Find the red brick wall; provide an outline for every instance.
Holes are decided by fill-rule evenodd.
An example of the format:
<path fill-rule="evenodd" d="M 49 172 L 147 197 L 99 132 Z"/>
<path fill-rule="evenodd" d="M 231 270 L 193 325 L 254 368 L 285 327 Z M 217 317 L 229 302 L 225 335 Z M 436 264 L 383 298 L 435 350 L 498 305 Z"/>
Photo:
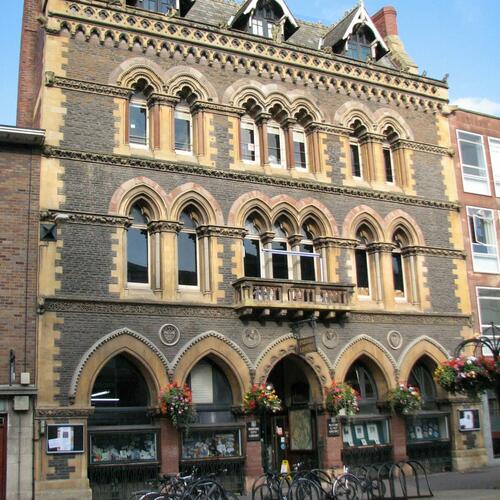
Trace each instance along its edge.
<path fill-rule="evenodd" d="M 452 144 L 456 151 L 455 160 L 455 168 L 458 186 L 458 196 L 463 208 L 461 214 L 463 231 L 465 240 L 464 244 L 467 255 L 467 268 L 470 296 L 474 320 L 473 326 L 475 332 L 480 332 L 478 304 L 476 294 L 476 287 L 480 286 L 500 288 L 500 275 L 481 273 L 474 272 L 471 251 L 471 243 L 466 211 L 466 206 L 471 206 L 491 209 L 496 211 L 500 210 L 500 198 L 496 197 L 495 192 L 493 174 L 487 138 L 492 137 L 500 139 L 500 119 L 468 112 L 461 110 L 456 110 L 450 116 L 450 130 Z M 485 147 L 491 192 L 491 196 L 473 194 L 464 192 L 459 150 L 456 130 L 462 130 L 482 135 Z M 498 246 L 500 249 L 500 226 L 498 222 L 498 212 L 495 213 Z"/>
<path fill-rule="evenodd" d="M 9 350 L 14 348 L 16 355 L 16 382 L 20 381 L 20 373 L 28 370 L 31 374 L 31 381 L 34 381 L 36 297 L 36 267 L 37 259 L 39 171 L 40 158 L 34 150 L 33 154 L 29 148 L 18 147 L 0 144 L 0 320 L 0 384 L 8 384 Z M 25 358 L 25 327 L 27 332 L 26 353 Z M 30 206 L 30 170 L 32 185 Z M 27 314 L 25 314 L 26 302 L 27 297 Z"/>
<path fill-rule="evenodd" d="M 42 59 L 41 54 L 41 49 L 43 37 L 43 31 L 37 19 L 40 15 L 40 4 L 41 0 L 25 0 L 22 24 L 22 30 L 19 71 L 18 94 L 17 123 L 18 127 L 34 127 L 33 112 L 34 102 L 40 86 L 41 74 L 39 67 Z"/>
<path fill-rule="evenodd" d="M 395 8 L 390 6 L 381 8 L 377 13 L 372 16 L 372 20 L 383 38 L 387 36 L 394 35 L 398 35 L 397 16 L 397 12 Z"/>

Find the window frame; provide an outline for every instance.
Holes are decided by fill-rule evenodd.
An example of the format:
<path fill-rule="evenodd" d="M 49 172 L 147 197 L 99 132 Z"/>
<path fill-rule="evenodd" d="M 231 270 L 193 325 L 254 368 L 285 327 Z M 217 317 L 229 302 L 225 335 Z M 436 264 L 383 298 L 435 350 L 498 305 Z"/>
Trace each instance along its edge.
<path fill-rule="evenodd" d="M 149 112 L 150 112 L 148 104 L 146 100 L 136 98 L 133 96 L 128 103 L 128 143 L 130 147 L 141 149 L 150 149 L 150 122 Z M 131 108 L 133 107 L 138 108 L 145 109 L 145 137 L 144 142 L 138 142 L 132 141 L 131 127 L 132 123 L 132 117 Z"/>
<path fill-rule="evenodd" d="M 352 178 L 356 179 L 363 180 L 363 167 L 361 147 L 359 140 L 351 138 L 349 142 L 349 150 L 350 164 L 351 174 Z M 355 175 L 354 166 L 354 159 L 352 151 L 353 146 L 357 149 L 358 153 L 359 171 L 360 176 Z"/>
<path fill-rule="evenodd" d="M 480 298 L 485 298 L 489 300 L 498 300 L 500 308 L 500 297 L 480 297 L 479 290 L 497 290 L 500 294 L 500 287 L 476 286 L 476 293 L 478 316 L 479 325 L 481 329 L 481 335 L 484 335 L 483 328 L 488 328 L 492 326 L 489 324 L 483 324 L 482 320 L 482 316 L 480 302 Z M 500 329 L 500 321 L 496 326 Z"/>
<path fill-rule="evenodd" d="M 488 142 L 489 152 L 490 156 L 491 168 L 495 190 L 495 194 L 497 198 L 500 198 L 500 138 L 488 136 Z M 498 144 L 497 149 L 498 147 L 498 163 L 495 168 L 492 153 L 492 142 L 496 142 Z"/>
<path fill-rule="evenodd" d="M 286 168 L 286 158 L 285 139 L 285 135 L 283 130 L 279 123 L 272 121 L 267 124 L 267 152 L 269 165 L 274 168 Z M 280 163 L 272 163 L 270 159 L 270 155 L 269 153 L 271 148 L 269 141 L 269 135 L 277 135 L 279 138 Z M 277 134 L 269 131 L 270 129 L 274 130 L 278 130 Z"/>
<path fill-rule="evenodd" d="M 500 259 L 499 250 L 497 229 L 496 227 L 498 214 L 496 210 L 487 208 L 466 205 L 466 211 L 467 221 L 470 243 L 471 254 L 474 272 L 485 274 L 500 274 Z M 491 221 L 493 234 L 494 244 L 483 243 L 479 242 L 474 242 L 475 234 L 473 238 L 471 223 L 470 219 L 475 216 L 469 214 L 469 210 L 483 210 L 491 213 L 492 218 Z M 479 257 L 491 257 L 492 261 L 494 257 L 496 261 L 497 272 L 477 270 L 479 266 L 475 258 L 476 254 Z M 475 245 L 482 245 L 486 247 L 495 247 L 495 255 L 489 254 L 479 254 L 473 250 Z M 471 220 L 475 231 L 475 221 Z"/>
<path fill-rule="evenodd" d="M 370 262 L 370 256 L 368 252 L 367 245 L 368 244 L 364 243 L 358 241 L 358 245 L 354 249 L 354 267 L 356 275 L 356 291 L 358 300 L 363 300 L 365 301 L 372 300 L 372 290 Z M 367 294 L 360 294 L 359 291 L 361 289 L 366 289 L 363 287 L 359 287 L 358 282 L 358 274 L 357 257 L 356 250 L 363 251 L 365 255 L 367 274 L 368 285 Z"/>
<path fill-rule="evenodd" d="M 193 291 L 197 291 L 201 290 L 201 278 L 200 255 L 200 247 L 198 235 L 198 231 L 194 229 L 182 227 L 178 233 L 177 240 L 177 286 L 179 290 Z M 179 248 L 179 237 L 181 233 L 188 234 L 194 234 L 195 236 L 196 268 L 196 285 L 191 285 L 181 284 L 179 275 L 180 271 Z"/>
<path fill-rule="evenodd" d="M 165 3 L 169 0 L 161 1 L 163 0 L 147 0 L 149 1 L 153 1 L 157 4 L 157 9 L 152 9 L 145 6 L 144 5 L 144 4 L 146 0 L 137 0 L 136 5 L 131 5 L 126 4 L 126 7 L 130 7 L 135 8 L 149 12 L 152 12 L 160 14 L 166 14 L 169 10 L 174 9 L 178 9 L 178 4 L 177 0 L 174 0 L 174 6 L 170 6 L 165 12 L 159 8 L 158 7 L 161 7 L 161 3 Z"/>
<path fill-rule="evenodd" d="M 188 156 L 193 156 L 194 152 L 193 141 L 194 137 L 193 130 L 193 118 L 190 110 L 188 106 L 179 105 L 174 108 L 174 148 L 176 154 Z M 179 149 L 177 148 L 176 131 L 176 119 L 182 120 L 188 122 L 189 126 L 189 150 Z M 177 115 L 183 115 L 186 117 L 180 117 Z"/>
<path fill-rule="evenodd" d="M 240 142 L 241 159 L 243 163 L 248 164 L 255 165 L 260 164 L 260 151 L 259 130 L 257 125 L 253 119 L 245 117 L 242 117 L 240 121 Z M 254 153 L 255 159 L 251 160 L 244 158 L 244 148 L 243 135 L 241 134 L 241 130 L 252 130 L 254 134 Z"/>
<path fill-rule="evenodd" d="M 130 226 L 130 229 L 143 229 L 146 231 L 147 239 L 147 264 L 148 282 L 146 283 L 128 281 L 128 267 L 129 263 L 128 252 L 129 254 L 128 247 L 129 242 L 128 239 L 128 230 L 126 236 L 126 262 L 125 277 L 126 287 L 129 289 L 151 289 L 152 281 L 151 250 L 151 235 L 148 228 L 148 224 L 143 225 L 141 224 L 136 224 L 132 223 Z M 131 204 L 130 208 L 129 213 L 137 202 Z"/>
<path fill-rule="evenodd" d="M 385 182 L 391 185 L 395 185 L 395 169 L 393 153 L 390 144 L 386 143 L 382 147 L 382 151 L 384 164 Z M 387 175 L 388 171 L 387 166 L 387 161 L 385 153 L 386 151 L 389 153 L 389 157 L 391 176 L 391 180 L 388 180 Z"/>
<path fill-rule="evenodd" d="M 243 271 L 244 277 L 249 278 L 265 278 L 265 269 L 264 256 L 262 250 L 262 241 L 260 236 L 256 235 L 246 235 L 243 241 Z M 259 259 L 259 266 L 260 276 L 254 277 L 256 276 L 247 276 L 245 269 L 245 261 L 246 255 L 245 244 L 245 240 L 258 241 L 259 247 L 258 246 Z"/>
<path fill-rule="evenodd" d="M 299 242 L 299 248 L 300 252 L 303 252 L 302 247 L 306 245 L 312 247 L 311 256 L 312 257 L 308 257 L 300 255 L 299 260 L 299 264 L 298 268 L 300 272 L 299 281 L 318 281 L 318 267 L 317 262 L 320 258 L 313 256 L 315 254 L 319 254 L 316 251 L 313 240 L 305 237 Z M 302 270 L 302 259 L 312 259 L 313 265 L 314 280 L 304 280 Z M 319 267 L 321 268 L 321 263 Z"/>
<path fill-rule="evenodd" d="M 464 130 L 458 129 L 456 131 L 456 137 L 459 154 L 463 188 L 464 192 L 486 196 L 491 196 L 491 189 L 488 171 L 488 167 L 485 148 L 484 139 L 483 135 Z M 481 167 L 473 165 L 464 164 L 463 159 L 461 144 L 462 141 L 477 145 L 478 144 L 469 140 L 460 138 L 460 133 L 467 134 L 481 138 L 481 144 L 485 175 L 484 177 L 464 173 L 464 166 L 477 169 Z M 485 178 L 486 182 L 486 192 L 481 192 L 478 190 L 471 190 L 467 185 L 467 179 L 477 182 L 482 182 Z"/>
<path fill-rule="evenodd" d="M 393 289 L 396 302 L 407 302 L 408 286 L 406 273 L 405 266 L 405 259 L 402 253 L 402 248 L 398 247 L 391 252 L 391 268 L 393 280 Z M 400 261 L 401 273 L 401 281 L 403 286 L 403 290 L 396 289 L 395 277 L 394 268 L 394 257 L 395 255 L 399 256 Z"/>
<path fill-rule="evenodd" d="M 297 170 L 305 172 L 309 170 L 309 163 L 308 144 L 307 135 L 303 127 L 294 127 L 291 132 L 292 132 L 293 154 L 294 162 L 294 166 Z M 296 150 L 296 144 L 302 143 L 304 146 L 304 156 L 305 166 L 299 166 L 296 159 L 297 155 Z M 302 136 L 303 140 L 302 142 L 295 140 L 295 134 L 298 134 Z"/>

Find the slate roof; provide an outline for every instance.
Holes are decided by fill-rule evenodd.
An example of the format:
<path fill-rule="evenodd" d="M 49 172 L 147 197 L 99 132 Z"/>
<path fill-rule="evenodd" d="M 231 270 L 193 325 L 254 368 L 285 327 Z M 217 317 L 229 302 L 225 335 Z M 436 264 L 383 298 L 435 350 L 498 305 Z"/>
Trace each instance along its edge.
<path fill-rule="evenodd" d="M 323 45 L 327 47 L 331 47 L 335 45 L 338 41 L 342 39 L 346 32 L 350 24 L 356 15 L 359 8 L 360 7 L 356 6 L 346 13 L 343 18 L 331 27 L 329 32 L 326 34 Z"/>

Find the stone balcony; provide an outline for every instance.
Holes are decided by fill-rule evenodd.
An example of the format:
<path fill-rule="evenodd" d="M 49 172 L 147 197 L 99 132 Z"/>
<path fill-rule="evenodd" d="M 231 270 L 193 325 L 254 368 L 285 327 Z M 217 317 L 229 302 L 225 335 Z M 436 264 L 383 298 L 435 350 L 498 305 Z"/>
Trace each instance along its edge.
<path fill-rule="evenodd" d="M 241 317 L 279 318 L 298 319 L 312 317 L 319 319 L 332 320 L 337 317 L 346 315 L 351 309 L 351 298 L 354 286 L 350 284 L 337 284 L 287 280 L 256 278 L 242 278 L 233 283 L 235 291 L 235 309 Z"/>

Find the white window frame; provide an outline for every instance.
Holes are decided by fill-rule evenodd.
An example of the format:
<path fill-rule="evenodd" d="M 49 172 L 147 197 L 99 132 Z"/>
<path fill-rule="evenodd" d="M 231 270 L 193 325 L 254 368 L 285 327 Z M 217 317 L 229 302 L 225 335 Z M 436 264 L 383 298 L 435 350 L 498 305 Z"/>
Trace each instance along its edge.
<path fill-rule="evenodd" d="M 277 130 L 279 133 L 274 135 L 279 135 L 280 145 L 280 157 L 281 163 L 277 164 L 278 163 L 271 163 L 269 156 L 269 140 L 268 143 L 268 159 L 270 167 L 279 168 L 286 168 L 286 155 L 285 140 L 285 136 L 282 127 L 276 122 L 269 122 L 267 126 L 267 135 L 274 133 L 269 130 Z"/>
<path fill-rule="evenodd" d="M 256 164 L 260 164 L 260 150 L 259 131 L 255 121 L 250 118 L 243 117 L 240 123 L 240 129 L 253 130 L 254 134 L 254 146 L 255 160 L 250 160 L 242 158 L 243 163 L 255 165 Z M 242 142 L 240 146 L 241 148 L 243 143 Z"/>
<path fill-rule="evenodd" d="M 126 261 L 125 278 L 127 288 L 132 289 L 151 289 L 152 275 L 151 248 L 151 236 L 149 232 L 146 224 L 133 224 L 129 227 L 132 229 L 146 229 L 147 239 L 147 248 L 148 270 L 148 283 L 141 283 L 128 281 L 128 231 L 126 236 L 127 242 L 126 240 L 127 257 Z"/>
<path fill-rule="evenodd" d="M 194 234 L 196 237 L 195 241 L 196 255 L 196 267 L 197 285 L 184 285 L 179 283 L 178 273 L 179 269 L 179 259 L 178 257 L 177 270 L 177 285 L 179 290 L 186 290 L 197 291 L 201 290 L 200 259 L 200 248 L 198 234 L 196 230 L 192 229 L 185 229 L 183 227 L 179 233 L 183 233 Z M 177 252 L 179 247 L 177 244 Z"/>
<path fill-rule="evenodd" d="M 496 197 L 500 197 L 500 138 L 496 137 L 488 137 L 488 143 L 490 155 L 491 162 L 491 166 L 495 188 Z M 497 143 L 496 147 L 498 150 L 498 163 L 495 164 L 492 153 L 492 143 Z"/>
<path fill-rule="evenodd" d="M 481 307 L 481 298 L 485 298 L 489 300 L 498 300 L 498 306 L 500 309 L 500 297 L 480 297 L 479 290 L 495 290 L 500 292 L 500 288 L 493 287 L 477 286 L 476 289 L 477 308 L 478 314 L 479 325 L 481 330 L 481 335 L 484 335 L 483 330 L 483 328 L 487 328 L 492 326 L 489 324 L 483 324 L 482 318 Z M 487 348 L 483 348 L 483 355 L 492 355 Z M 494 326 L 496 326 L 500 328 L 500 324 Z M 491 337 L 491 335 L 485 335 L 487 337 Z"/>
<path fill-rule="evenodd" d="M 361 147 L 358 140 L 354 139 L 351 138 L 349 144 L 349 157 L 350 161 L 349 166 L 351 173 L 352 178 L 362 180 L 363 178 L 363 167 Z M 360 176 L 358 176 L 354 175 L 353 170 L 353 161 L 351 149 L 351 146 L 355 146 L 357 148 L 360 168 Z"/>
<path fill-rule="evenodd" d="M 307 136 L 303 127 L 294 127 L 292 130 L 292 136 L 293 150 L 295 169 L 302 171 L 309 171 L 309 162 L 308 145 Z M 305 167 L 299 166 L 295 163 L 295 143 L 304 143 L 305 157 Z M 301 136 L 303 140 L 295 140 L 296 134 Z"/>
<path fill-rule="evenodd" d="M 149 149 L 150 137 L 149 108 L 145 100 L 132 97 L 128 104 L 129 108 L 129 123 L 126 124 L 129 129 L 128 142 L 130 147 L 141 149 Z M 145 122 L 146 120 L 146 131 L 145 144 L 134 142 L 130 138 L 131 118 L 130 107 L 144 108 L 146 111 Z"/>
<path fill-rule="evenodd" d="M 251 29 L 251 33 L 254 35 L 264 37 L 264 19 L 256 19 L 252 17 L 250 20 Z"/>
<path fill-rule="evenodd" d="M 358 300 L 363 301 L 372 301 L 372 294 L 371 271 L 371 258 L 372 256 L 368 253 L 367 249 L 367 245 L 363 243 L 356 246 L 354 250 L 365 250 L 365 256 L 367 269 L 368 285 L 368 294 L 360 294 L 359 292 L 357 271 L 356 256 L 356 252 L 354 252 L 354 266 L 356 277 L 356 291 Z"/>
<path fill-rule="evenodd" d="M 461 169 L 463 188 L 464 192 L 466 192 L 481 195 L 491 195 L 491 190 L 488 172 L 487 160 L 485 150 L 484 138 L 482 135 L 464 130 L 456 129 L 456 138 L 458 147 Z M 483 177 L 464 173 L 464 166 L 477 169 L 478 167 L 474 165 L 468 165 L 464 164 L 462 159 L 461 144 L 462 141 L 477 145 L 478 143 L 459 138 L 461 133 L 472 135 L 481 138 L 481 144 L 484 164 L 485 176 Z M 471 187 L 467 185 L 467 180 L 473 181 L 477 183 L 485 181 L 486 193 L 477 189 L 471 189 Z"/>
<path fill-rule="evenodd" d="M 388 143 L 384 143 L 382 147 L 382 152 L 384 164 L 384 174 L 386 178 L 385 179 L 386 184 L 394 185 L 395 183 L 395 178 L 394 159 L 392 149 Z M 390 158 L 391 168 L 392 181 L 387 180 L 385 161 L 384 150 L 388 150 Z"/>
<path fill-rule="evenodd" d="M 394 296 L 395 302 L 400 302 L 400 303 L 409 301 L 407 297 L 408 290 L 408 286 L 406 273 L 405 268 L 405 258 L 402 253 L 401 248 L 398 247 L 398 250 L 394 250 L 391 254 L 391 266 L 393 266 L 392 257 L 393 253 L 399 254 L 401 258 L 401 268 L 402 280 L 404 289 L 402 295 L 396 295 L 396 293 L 401 291 L 395 289 L 393 282 L 393 286 Z M 392 274 L 394 276 L 394 270 L 395 269 L 391 268 Z M 394 282 L 394 277 L 393 279 Z"/>
<path fill-rule="evenodd" d="M 303 246 L 307 245 L 312 247 L 311 257 L 304 255 L 299 256 L 299 263 L 298 270 L 299 278 L 298 276 L 299 281 L 303 281 L 302 274 L 302 269 L 300 260 L 302 257 L 307 258 L 312 258 L 313 260 L 315 281 L 319 280 L 318 279 L 318 263 L 320 264 L 319 267 L 321 271 L 321 256 L 317 257 L 315 255 L 320 255 L 320 252 L 317 252 L 313 241 L 306 238 L 302 239 L 298 245 Z M 320 280 L 323 281 L 323 276 L 320 276 Z"/>
<path fill-rule="evenodd" d="M 265 255 L 263 251 L 264 246 L 263 245 L 261 237 L 254 234 L 250 234 L 245 236 L 244 240 L 251 240 L 259 242 L 259 252 L 260 270 L 261 278 L 266 278 L 265 265 Z M 244 263 L 245 256 L 245 248 L 243 244 L 243 270 L 244 272 L 245 262 Z"/>
<path fill-rule="evenodd" d="M 189 147 L 190 145 L 190 150 L 182 150 L 175 148 L 176 155 L 177 154 L 192 156 L 193 154 L 193 121 L 192 116 L 190 110 L 187 106 L 177 106 L 174 111 L 174 148 L 176 143 L 175 132 L 175 120 L 179 119 L 187 121 L 189 124 L 190 142 Z"/>
<path fill-rule="evenodd" d="M 470 245 L 474 272 L 489 274 L 500 274 L 500 267 L 499 254 L 497 230 L 496 225 L 495 210 L 481 207 L 467 206 L 466 209 L 467 219 L 467 223 L 469 231 Z M 494 244 L 484 243 L 474 243 L 470 225 L 470 217 L 476 217 L 468 212 L 472 210 L 483 210 L 491 213 L 492 219 L 492 225 Z M 483 271 L 478 269 L 479 264 L 476 260 L 476 256 L 483 259 L 496 260 L 497 271 Z M 495 251 L 495 254 L 482 254 L 474 252 L 474 244 L 481 244 L 487 247 L 494 247 Z M 473 219 L 474 228 L 475 226 L 475 220 Z"/>

